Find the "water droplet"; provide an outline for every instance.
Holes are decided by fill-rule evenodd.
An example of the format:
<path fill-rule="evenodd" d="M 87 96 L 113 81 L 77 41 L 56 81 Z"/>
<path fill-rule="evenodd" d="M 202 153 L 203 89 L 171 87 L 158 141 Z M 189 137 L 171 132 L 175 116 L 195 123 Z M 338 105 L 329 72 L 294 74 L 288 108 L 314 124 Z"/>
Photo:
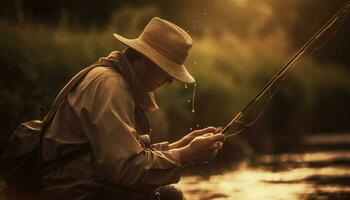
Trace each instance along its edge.
<path fill-rule="evenodd" d="M 196 127 L 199 127 L 201 125 L 197 124 L 196 123 Z"/>
<path fill-rule="evenodd" d="M 198 63 L 195 61 L 194 64 L 195 65 Z"/>
<path fill-rule="evenodd" d="M 204 15 L 207 15 L 207 12 L 204 12 Z"/>
<path fill-rule="evenodd" d="M 194 83 L 193 93 L 192 98 L 192 113 L 196 112 L 195 111 L 195 101 L 196 87 L 196 83 Z"/>
<path fill-rule="evenodd" d="M 192 128 L 188 129 L 191 131 L 194 129 Z"/>
<path fill-rule="evenodd" d="M 192 101 L 189 99 L 186 101 L 189 103 Z"/>
<path fill-rule="evenodd" d="M 194 26 L 193 29 L 194 30 L 197 28 Z"/>
<path fill-rule="evenodd" d="M 184 84 L 184 86 L 187 90 L 188 87 L 187 84 Z"/>

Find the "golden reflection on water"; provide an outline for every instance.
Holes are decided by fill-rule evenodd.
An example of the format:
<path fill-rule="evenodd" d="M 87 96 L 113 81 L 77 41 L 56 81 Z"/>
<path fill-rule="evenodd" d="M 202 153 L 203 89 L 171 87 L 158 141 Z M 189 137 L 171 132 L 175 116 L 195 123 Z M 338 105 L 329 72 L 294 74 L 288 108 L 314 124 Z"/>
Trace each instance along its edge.
<path fill-rule="evenodd" d="M 338 186 L 336 185 L 322 184 L 315 186 L 312 181 L 323 180 L 323 177 L 350 177 L 350 171 L 348 167 L 324 167 L 318 168 L 302 167 L 297 167 L 281 171 L 271 171 L 264 168 L 256 168 L 248 167 L 246 163 L 242 163 L 237 170 L 237 167 L 230 171 L 225 172 L 221 175 L 213 175 L 206 179 L 196 176 L 188 176 L 181 179 L 179 186 L 184 192 L 187 198 L 192 200 L 203 199 L 238 199 L 242 200 L 281 199 L 285 200 L 304 199 L 304 197 L 317 191 L 328 192 L 350 192 L 350 187 Z M 311 161 L 316 161 L 341 158 L 350 158 L 349 152 L 328 152 L 326 153 L 309 153 L 300 155 L 296 154 L 282 154 L 280 161 L 286 161 L 302 162 Z M 264 162 L 269 162 L 273 161 L 273 156 L 268 155 L 261 158 Z"/>
<path fill-rule="evenodd" d="M 265 155 L 260 157 L 259 161 L 263 163 L 270 163 L 277 160 L 283 162 L 290 162 L 288 161 L 295 162 L 303 162 L 322 161 L 333 160 L 341 158 L 346 159 L 350 159 L 350 155 L 349 151 L 333 151 L 331 152 L 318 152 L 314 153 L 296 154 L 282 154 L 277 156 L 273 155 Z"/>

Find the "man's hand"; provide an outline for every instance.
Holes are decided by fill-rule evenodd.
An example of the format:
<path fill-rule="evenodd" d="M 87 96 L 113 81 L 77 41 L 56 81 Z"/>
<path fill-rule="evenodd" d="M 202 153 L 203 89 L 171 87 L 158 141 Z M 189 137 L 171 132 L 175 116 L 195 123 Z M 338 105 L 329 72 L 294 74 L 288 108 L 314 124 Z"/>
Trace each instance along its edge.
<path fill-rule="evenodd" d="M 193 139 L 188 145 L 179 149 L 180 156 L 182 165 L 183 164 L 198 163 L 204 163 L 209 161 L 215 157 L 218 152 L 222 147 L 225 138 L 223 134 L 219 133 L 208 133 L 201 136 L 198 136 Z"/>
<path fill-rule="evenodd" d="M 202 136 L 209 133 L 214 133 L 218 132 L 218 129 L 214 127 L 207 127 L 207 128 L 196 130 L 193 131 L 185 136 L 181 139 L 175 142 L 170 144 L 169 147 L 170 149 L 177 148 L 181 148 L 186 146 L 195 138 L 199 136 Z"/>

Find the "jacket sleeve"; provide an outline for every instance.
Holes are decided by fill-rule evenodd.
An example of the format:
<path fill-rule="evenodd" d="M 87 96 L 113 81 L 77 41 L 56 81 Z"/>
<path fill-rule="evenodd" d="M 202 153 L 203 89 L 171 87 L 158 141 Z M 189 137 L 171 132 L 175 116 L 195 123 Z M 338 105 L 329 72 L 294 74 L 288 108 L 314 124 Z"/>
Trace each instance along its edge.
<path fill-rule="evenodd" d="M 179 170 L 180 165 L 178 152 L 175 150 L 158 150 L 154 148 L 143 148 L 140 142 L 135 129 L 134 105 L 134 101 L 125 82 L 121 77 L 115 76 L 109 76 L 99 81 L 94 81 L 80 93 L 80 100 L 73 106 L 80 120 L 89 142 L 91 143 L 93 158 L 96 170 L 101 176 L 118 184 L 130 186 L 143 186 L 164 185 L 178 182 L 180 177 Z"/>
<path fill-rule="evenodd" d="M 150 145 L 150 148 L 157 150 L 161 150 L 160 151 L 164 150 L 166 150 L 164 151 L 169 150 L 169 142 L 166 141 L 166 142 L 155 143 Z"/>

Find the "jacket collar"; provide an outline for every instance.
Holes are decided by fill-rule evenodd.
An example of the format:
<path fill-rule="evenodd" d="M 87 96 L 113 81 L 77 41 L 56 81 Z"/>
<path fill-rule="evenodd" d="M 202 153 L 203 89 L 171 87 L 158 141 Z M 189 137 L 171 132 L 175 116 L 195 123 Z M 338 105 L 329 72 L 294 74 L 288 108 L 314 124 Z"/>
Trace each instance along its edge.
<path fill-rule="evenodd" d="M 137 76 L 132 66 L 123 53 L 118 51 L 112 51 L 107 57 L 103 57 L 99 59 L 106 59 L 110 60 L 114 62 L 116 67 L 118 67 L 119 71 L 125 80 L 126 80 L 132 91 L 131 92 L 134 98 L 136 104 L 140 105 L 140 106 L 149 111 L 154 111 L 159 109 L 153 92 L 147 92 L 145 88 L 142 83 Z"/>

